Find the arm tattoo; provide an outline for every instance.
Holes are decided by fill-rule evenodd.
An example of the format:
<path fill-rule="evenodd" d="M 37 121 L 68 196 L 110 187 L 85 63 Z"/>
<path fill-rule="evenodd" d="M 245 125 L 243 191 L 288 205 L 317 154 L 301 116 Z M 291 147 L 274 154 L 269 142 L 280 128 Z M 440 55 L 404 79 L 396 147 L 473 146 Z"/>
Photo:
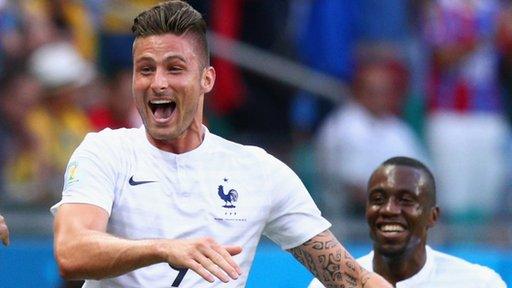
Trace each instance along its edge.
<path fill-rule="evenodd" d="M 303 244 L 289 250 L 296 259 L 301 263 L 310 271 L 324 284 L 326 288 L 349 288 L 364 287 L 369 277 L 369 272 L 361 268 L 337 240 L 331 232 L 327 230 L 317 235 Z"/>

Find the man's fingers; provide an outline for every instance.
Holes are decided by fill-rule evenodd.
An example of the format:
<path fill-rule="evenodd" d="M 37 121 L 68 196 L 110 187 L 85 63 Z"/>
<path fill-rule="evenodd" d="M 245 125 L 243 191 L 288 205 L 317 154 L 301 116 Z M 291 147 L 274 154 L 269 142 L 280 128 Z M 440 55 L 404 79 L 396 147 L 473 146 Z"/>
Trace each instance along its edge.
<path fill-rule="evenodd" d="M 190 265 L 190 269 L 197 273 L 199 275 L 207 281 L 211 283 L 213 283 L 215 279 L 214 279 L 213 275 L 209 273 L 207 269 L 205 269 L 200 263 L 193 261 L 195 262 Z"/>
<path fill-rule="evenodd" d="M 242 273 L 241 269 L 231 256 L 233 256 L 239 254 L 242 250 L 243 249 L 239 246 L 213 246 L 214 250 L 221 255 L 230 266 L 233 267 L 238 275 L 232 274 L 230 272 L 230 276 L 234 279 L 237 279 Z M 236 253 L 231 253 L 234 252 Z"/>
<path fill-rule="evenodd" d="M 241 246 L 223 246 L 224 249 L 232 256 L 234 256 L 242 252 L 242 250 L 243 250 Z"/>
<path fill-rule="evenodd" d="M 229 282 L 229 278 L 227 274 L 216 264 L 211 260 L 205 256 L 201 255 L 197 261 L 207 270 L 212 274 L 223 282 L 225 283 Z"/>
<path fill-rule="evenodd" d="M 204 255 L 208 258 L 217 266 L 229 275 L 231 278 L 236 280 L 239 276 L 237 268 L 239 269 L 237 265 L 227 251 L 219 245 L 212 245 L 211 249 L 204 251 Z"/>

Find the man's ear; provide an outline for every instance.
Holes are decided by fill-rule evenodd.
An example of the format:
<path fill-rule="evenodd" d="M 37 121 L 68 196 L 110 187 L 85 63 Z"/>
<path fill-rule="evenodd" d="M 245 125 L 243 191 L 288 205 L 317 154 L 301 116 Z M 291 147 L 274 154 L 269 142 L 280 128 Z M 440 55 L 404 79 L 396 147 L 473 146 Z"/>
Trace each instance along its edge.
<path fill-rule="evenodd" d="M 209 66 L 205 68 L 204 67 L 201 81 L 201 85 L 203 89 L 204 93 L 206 93 L 210 92 L 213 88 L 215 81 L 216 77 L 216 73 L 214 68 L 211 66 Z"/>
<path fill-rule="evenodd" d="M 439 207 L 437 206 L 435 206 L 430 208 L 430 213 L 428 221 L 428 228 L 433 228 L 437 222 L 439 217 L 440 211 Z"/>

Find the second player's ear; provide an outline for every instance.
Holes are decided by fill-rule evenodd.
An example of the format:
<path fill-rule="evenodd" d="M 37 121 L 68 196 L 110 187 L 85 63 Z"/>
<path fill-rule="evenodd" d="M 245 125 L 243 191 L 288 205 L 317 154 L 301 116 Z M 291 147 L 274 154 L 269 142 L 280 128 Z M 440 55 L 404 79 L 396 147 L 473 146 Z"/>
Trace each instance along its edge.
<path fill-rule="evenodd" d="M 202 77 L 201 81 L 201 85 L 204 91 L 204 93 L 206 93 L 210 92 L 213 88 L 215 81 L 216 77 L 216 73 L 214 68 L 212 66 L 208 66 L 203 69 Z"/>
<path fill-rule="evenodd" d="M 440 211 L 439 207 L 437 206 L 433 206 L 435 207 L 431 207 L 430 213 L 428 221 L 428 228 L 433 228 L 437 222 L 439 217 Z"/>

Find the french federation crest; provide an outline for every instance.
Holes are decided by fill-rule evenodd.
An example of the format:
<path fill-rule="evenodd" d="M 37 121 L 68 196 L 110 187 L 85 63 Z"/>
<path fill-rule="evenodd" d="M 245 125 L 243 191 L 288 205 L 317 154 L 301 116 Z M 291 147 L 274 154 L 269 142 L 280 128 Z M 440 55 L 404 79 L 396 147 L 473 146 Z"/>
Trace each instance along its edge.
<path fill-rule="evenodd" d="M 237 207 L 233 204 L 238 201 L 238 193 L 235 189 L 231 189 L 228 191 L 226 193 L 223 185 L 219 185 L 218 188 L 218 195 L 225 203 L 226 204 L 221 207 L 228 208 L 233 208 Z M 224 181 L 227 182 L 227 180 L 225 177 Z"/>

